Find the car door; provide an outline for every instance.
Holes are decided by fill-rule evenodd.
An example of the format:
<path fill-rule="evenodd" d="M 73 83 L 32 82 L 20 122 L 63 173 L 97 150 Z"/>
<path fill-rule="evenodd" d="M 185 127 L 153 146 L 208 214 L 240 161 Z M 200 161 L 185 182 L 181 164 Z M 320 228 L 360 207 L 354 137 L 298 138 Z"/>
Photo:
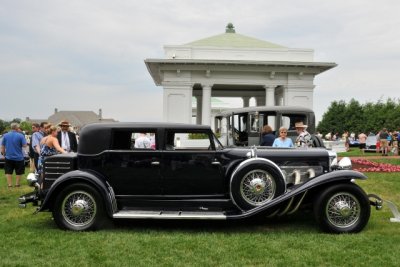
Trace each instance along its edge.
<path fill-rule="evenodd" d="M 184 131 L 180 130 L 178 131 L 168 130 L 165 139 L 166 141 L 165 148 L 162 154 L 163 162 L 162 174 L 163 178 L 163 191 L 166 196 L 176 196 L 181 198 L 204 197 L 222 197 L 226 191 L 226 185 L 224 182 L 224 175 L 220 157 L 216 151 L 214 145 L 211 131 L 196 131 L 190 130 Z M 199 137 L 202 139 L 193 139 Z"/>
<path fill-rule="evenodd" d="M 112 134 L 114 139 L 113 146 L 113 150 L 107 151 L 105 160 L 103 170 L 117 197 L 129 198 L 148 197 L 153 197 L 162 193 L 161 186 L 161 177 L 160 168 L 161 154 L 156 143 L 146 147 L 139 147 L 135 146 L 135 140 L 137 141 L 139 135 L 145 134 L 146 136 L 152 137 L 156 140 L 155 130 L 147 129 L 134 129 L 129 131 L 125 130 L 116 131 Z"/>

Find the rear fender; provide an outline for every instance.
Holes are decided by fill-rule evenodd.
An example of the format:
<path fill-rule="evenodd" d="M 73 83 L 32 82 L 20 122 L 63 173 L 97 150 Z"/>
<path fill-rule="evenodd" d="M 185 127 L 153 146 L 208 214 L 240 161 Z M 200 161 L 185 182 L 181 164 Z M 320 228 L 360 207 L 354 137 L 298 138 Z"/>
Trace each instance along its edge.
<path fill-rule="evenodd" d="M 103 198 L 106 209 L 109 216 L 116 212 L 117 207 L 114 193 L 111 187 L 103 176 L 99 174 L 89 170 L 77 170 L 66 173 L 58 178 L 52 185 L 49 190 L 46 194 L 41 206 L 38 211 L 51 210 L 56 197 L 61 190 L 67 185 L 72 184 L 78 182 L 84 182 L 92 186 L 97 189 Z"/>

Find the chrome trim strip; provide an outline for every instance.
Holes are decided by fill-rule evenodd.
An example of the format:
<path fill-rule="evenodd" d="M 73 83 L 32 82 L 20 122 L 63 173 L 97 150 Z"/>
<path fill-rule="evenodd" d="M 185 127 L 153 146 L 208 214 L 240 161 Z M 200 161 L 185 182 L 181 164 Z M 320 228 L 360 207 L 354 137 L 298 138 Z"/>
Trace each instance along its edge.
<path fill-rule="evenodd" d="M 113 218 L 124 219 L 205 219 L 222 220 L 226 220 L 226 216 L 222 213 L 218 212 L 197 212 L 169 211 L 120 211 L 114 214 L 113 213 Z"/>
<path fill-rule="evenodd" d="M 46 167 L 45 165 L 45 170 L 71 170 L 71 168 L 63 167 Z"/>
<path fill-rule="evenodd" d="M 56 162 L 52 161 L 46 162 L 46 160 L 44 164 L 46 165 L 47 164 L 51 165 L 56 164 L 60 164 L 69 165 L 72 163 L 68 161 L 69 162 Z"/>

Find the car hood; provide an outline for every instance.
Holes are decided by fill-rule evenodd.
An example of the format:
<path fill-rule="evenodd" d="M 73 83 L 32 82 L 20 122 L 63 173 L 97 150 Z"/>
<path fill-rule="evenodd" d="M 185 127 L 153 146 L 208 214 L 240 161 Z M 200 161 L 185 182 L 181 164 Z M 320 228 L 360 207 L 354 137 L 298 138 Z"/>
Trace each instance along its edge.
<path fill-rule="evenodd" d="M 289 161 L 302 160 L 306 159 L 308 160 L 312 159 L 325 160 L 329 161 L 329 154 L 327 150 L 322 148 L 275 148 L 265 147 L 261 148 L 257 147 L 255 150 L 255 154 L 259 157 L 270 159 L 274 161 Z M 251 156 L 251 150 L 255 148 L 247 147 L 249 148 L 225 148 L 227 156 L 231 158 L 245 158 Z"/>

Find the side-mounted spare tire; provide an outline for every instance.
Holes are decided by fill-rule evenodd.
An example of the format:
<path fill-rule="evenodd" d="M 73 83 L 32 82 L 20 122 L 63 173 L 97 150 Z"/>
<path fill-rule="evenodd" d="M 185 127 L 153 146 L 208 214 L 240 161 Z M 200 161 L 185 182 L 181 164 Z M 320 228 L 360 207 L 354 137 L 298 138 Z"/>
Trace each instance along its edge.
<path fill-rule="evenodd" d="M 231 178 L 230 191 L 232 200 L 241 210 L 248 210 L 258 206 L 264 205 L 285 192 L 285 181 L 283 175 L 277 167 L 270 163 L 257 161 L 253 163 L 249 162 L 243 166 L 238 166 L 239 169 L 234 172 Z"/>

